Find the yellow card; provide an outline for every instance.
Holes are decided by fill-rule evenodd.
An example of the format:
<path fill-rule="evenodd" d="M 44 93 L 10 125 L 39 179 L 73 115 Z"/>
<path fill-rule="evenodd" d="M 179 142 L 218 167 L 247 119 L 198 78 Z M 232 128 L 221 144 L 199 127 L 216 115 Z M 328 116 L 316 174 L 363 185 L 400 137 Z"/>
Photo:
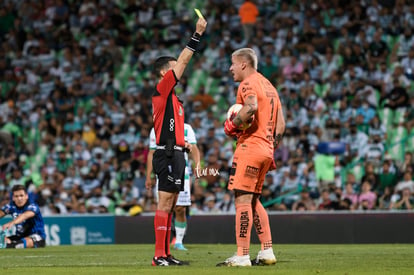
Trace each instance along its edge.
<path fill-rule="evenodd" d="M 199 18 L 203 18 L 204 19 L 203 15 L 202 14 L 199 9 L 196 8 L 194 9 Z"/>

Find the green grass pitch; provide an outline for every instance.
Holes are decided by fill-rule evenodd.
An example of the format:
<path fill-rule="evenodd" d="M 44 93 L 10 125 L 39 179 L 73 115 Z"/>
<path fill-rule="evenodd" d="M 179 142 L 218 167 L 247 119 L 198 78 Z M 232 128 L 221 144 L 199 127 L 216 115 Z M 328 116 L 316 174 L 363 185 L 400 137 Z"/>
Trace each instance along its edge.
<path fill-rule="evenodd" d="M 133 245 L 99 245 L 77 246 L 58 246 L 41 249 L 13 250 L 0 249 L 0 274 L 25 274 L 38 275 L 51 274 L 55 275 L 68 274 L 109 274 L 113 275 L 124 274 L 175 274 L 186 275 L 213 274 L 217 275 L 226 274 L 362 274 L 414 274 L 414 244 L 338 245 L 274 245 L 274 249 L 278 262 L 273 266 L 259 266 L 238 268 L 232 267 L 215 267 L 217 263 L 232 255 L 236 249 L 236 245 L 208 244 L 187 244 L 188 251 L 173 251 L 174 257 L 191 262 L 189 266 L 151 267 L 154 245 L 135 244 Z M 255 244 L 251 248 L 251 258 L 256 256 L 259 246 Z"/>

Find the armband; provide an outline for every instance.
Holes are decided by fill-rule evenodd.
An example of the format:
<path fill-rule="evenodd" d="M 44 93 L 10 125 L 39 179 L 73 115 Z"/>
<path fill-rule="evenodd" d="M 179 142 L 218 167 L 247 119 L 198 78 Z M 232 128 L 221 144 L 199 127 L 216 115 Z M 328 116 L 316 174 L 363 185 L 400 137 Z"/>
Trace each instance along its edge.
<path fill-rule="evenodd" d="M 196 32 L 194 32 L 194 33 L 190 39 L 186 46 L 186 48 L 194 52 L 195 52 L 200 42 L 201 35 Z"/>

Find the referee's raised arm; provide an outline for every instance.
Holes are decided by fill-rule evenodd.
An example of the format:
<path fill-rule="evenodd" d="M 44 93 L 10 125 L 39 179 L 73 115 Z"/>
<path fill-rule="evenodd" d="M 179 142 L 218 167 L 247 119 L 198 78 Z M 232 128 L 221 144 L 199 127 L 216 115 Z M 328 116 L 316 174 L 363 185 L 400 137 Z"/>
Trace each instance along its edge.
<path fill-rule="evenodd" d="M 175 75 L 178 81 L 180 79 L 183 74 L 183 73 L 193 54 L 195 52 L 200 41 L 200 39 L 205 30 L 207 25 L 207 21 L 203 18 L 199 18 L 196 24 L 196 29 L 186 46 L 180 54 L 177 60 L 177 62 L 173 69 Z"/>

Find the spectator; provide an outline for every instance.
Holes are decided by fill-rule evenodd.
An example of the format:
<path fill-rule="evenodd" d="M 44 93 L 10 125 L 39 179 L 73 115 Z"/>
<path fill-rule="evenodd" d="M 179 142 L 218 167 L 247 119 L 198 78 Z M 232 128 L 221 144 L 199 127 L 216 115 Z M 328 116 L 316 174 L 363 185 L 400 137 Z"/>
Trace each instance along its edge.
<path fill-rule="evenodd" d="M 355 210 L 353 209 L 357 209 L 358 203 L 358 194 L 355 192 L 353 184 L 350 182 L 345 185 L 344 193 L 343 191 L 341 198 L 342 200 L 347 199 L 350 201 L 350 209 Z"/>
<path fill-rule="evenodd" d="M 304 70 L 304 66 L 300 60 L 294 55 L 290 57 L 290 63 L 285 65 L 282 70 L 284 78 L 289 80 L 292 79 L 292 78 L 295 74 L 300 75 L 302 74 Z"/>
<path fill-rule="evenodd" d="M 379 173 L 379 184 L 377 189 L 375 190 L 380 194 L 382 194 L 387 186 L 394 188 L 397 183 L 397 177 L 395 173 L 391 172 L 390 165 L 389 161 L 384 161 L 383 164 Z"/>
<path fill-rule="evenodd" d="M 410 171 L 414 171 L 414 164 L 413 153 L 411 152 L 405 152 L 404 157 L 404 159 L 397 164 L 398 170 L 403 173 L 406 172 Z"/>
<path fill-rule="evenodd" d="M 414 183 L 413 178 L 411 172 L 408 171 L 404 173 L 402 180 L 397 183 L 395 187 L 395 192 L 399 192 L 406 188 L 408 188 L 413 195 L 414 193 Z"/>
<path fill-rule="evenodd" d="M 412 210 L 414 205 L 414 198 L 410 190 L 410 188 L 404 188 L 400 193 L 399 199 L 392 205 L 392 209 L 397 209 Z"/>
<path fill-rule="evenodd" d="M 369 44 L 368 54 L 369 62 L 380 63 L 380 62 L 384 62 L 387 60 L 385 60 L 389 52 L 388 46 L 387 45 L 382 39 L 382 30 L 378 29 L 375 33 L 373 37 L 373 41 Z"/>
<path fill-rule="evenodd" d="M 208 110 L 206 109 L 216 103 L 212 96 L 210 94 L 206 93 L 205 87 L 203 85 L 199 87 L 198 94 L 196 94 L 192 99 L 193 105 L 200 104 L 200 108 L 199 111 L 201 111 Z"/>
<path fill-rule="evenodd" d="M 318 208 L 316 209 L 321 210 L 333 210 L 335 206 L 334 207 L 334 202 L 332 201 L 331 196 L 329 189 L 322 189 L 320 199 L 319 197 Z"/>
<path fill-rule="evenodd" d="M 257 19 L 259 15 L 259 10 L 254 2 L 250 0 L 245 0 L 243 4 L 240 7 L 238 12 L 243 29 L 244 35 L 244 40 L 246 41 L 250 41 L 250 40 L 254 35 L 254 30 Z"/>
<path fill-rule="evenodd" d="M 302 182 L 300 177 L 298 174 L 296 165 L 291 165 L 289 170 L 285 172 L 280 185 L 281 187 L 280 193 L 281 195 L 285 195 L 283 201 L 286 206 L 290 209 L 292 206 L 292 204 L 300 197 L 294 192 L 301 189 L 302 187 Z"/>
<path fill-rule="evenodd" d="M 393 69 L 392 73 L 386 75 L 384 79 L 385 88 L 388 95 L 392 89 L 397 88 L 399 93 L 396 94 L 405 94 L 399 90 L 401 90 L 401 88 L 405 90 L 409 88 L 410 84 L 410 82 L 408 78 L 404 73 L 404 69 L 399 62 L 397 62 L 393 64 Z M 380 104 L 382 102 L 381 98 L 380 100 Z"/>
<path fill-rule="evenodd" d="M 56 150 L 57 153 L 56 166 L 57 171 L 64 174 L 68 171 L 68 169 L 72 168 L 73 164 L 73 162 L 72 158 L 70 154 L 66 152 L 66 150 L 63 146 L 59 146 Z"/>
<path fill-rule="evenodd" d="M 369 124 L 368 131 L 368 136 L 377 136 L 379 137 L 381 141 L 387 139 L 387 135 L 385 127 L 380 121 L 378 115 L 375 115 L 371 120 Z"/>
<path fill-rule="evenodd" d="M 364 154 L 365 148 L 368 142 L 368 136 L 364 133 L 358 130 L 357 125 L 355 122 L 351 122 L 350 127 L 350 133 L 346 136 L 345 137 L 343 141 L 349 146 L 349 154 L 353 156 L 355 156 L 362 157 Z"/>
<path fill-rule="evenodd" d="M 397 54 L 399 58 L 403 58 L 407 56 L 411 46 L 414 45 L 414 37 L 412 34 L 412 29 L 408 27 L 409 28 L 405 28 L 403 33 L 401 33 L 398 37 L 398 42 L 397 40 L 398 46 L 398 50 Z"/>
<path fill-rule="evenodd" d="M 26 185 L 25 178 L 24 178 L 21 170 L 16 167 L 17 168 L 12 169 L 12 176 L 9 181 L 8 184 L 8 189 L 10 192 L 14 185 L 21 185 L 25 186 Z"/>
<path fill-rule="evenodd" d="M 386 107 L 390 108 L 394 110 L 400 108 L 404 108 L 409 107 L 409 98 L 408 94 L 406 90 L 400 83 L 396 78 L 393 83 L 394 84 L 394 88 L 390 91 L 390 93 L 380 99 L 380 104 L 383 103 L 385 108 Z"/>
<path fill-rule="evenodd" d="M 270 79 L 274 79 L 277 75 L 278 68 L 274 63 L 271 55 L 267 55 L 265 58 L 264 62 L 262 63 L 259 69 L 266 78 Z"/>
<path fill-rule="evenodd" d="M 295 201 L 292 206 L 292 211 L 312 211 L 316 210 L 316 205 L 312 198 L 310 197 L 310 193 L 308 189 L 305 188 L 301 190 L 300 197 L 297 201 Z"/>
<path fill-rule="evenodd" d="M 361 179 L 361 182 L 368 181 L 371 183 L 371 187 L 375 190 L 376 190 L 379 184 L 379 177 L 377 173 L 374 171 L 377 171 L 379 167 L 374 164 L 376 163 L 368 162 L 365 165 L 364 174 Z"/>
<path fill-rule="evenodd" d="M 216 199 L 214 195 L 212 194 L 208 195 L 208 193 L 203 203 L 203 207 L 202 209 L 204 213 L 215 214 L 219 213 L 220 211 L 218 207 L 217 209 L 216 203 Z"/>
<path fill-rule="evenodd" d="M 367 210 L 371 210 L 375 208 L 376 206 L 377 194 L 372 191 L 371 190 L 371 186 L 370 182 L 366 181 L 364 181 L 361 187 L 361 191 L 358 197 L 358 209 Z"/>
<path fill-rule="evenodd" d="M 401 61 L 401 66 L 405 69 L 405 73 L 410 80 L 414 80 L 414 46 L 411 46 L 408 52 L 407 56 L 403 57 Z M 412 43 L 411 45 L 413 45 Z"/>
<path fill-rule="evenodd" d="M 365 148 L 364 147 L 365 151 L 364 156 L 366 161 L 371 162 L 372 162 L 375 167 L 378 167 L 380 163 L 382 157 L 385 152 L 385 148 L 381 141 L 382 141 L 381 137 L 378 135 L 373 135 L 371 139 L 367 144 Z M 372 182 L 373 185 L 377 182 Z"/>
<path fill-rule="evenodd" d="M 224 196 L 221 201 L 216 204 L 216 206 L 219 212 L 222 213 L 226 213 L 235 214 L 234 198 L 233 197 L 229 192 L 225 192 Z"/>
<path fill-rule="evenodd" d="M 383 210 L 388 210 L 392 209 L 392 205 L 393 191 L 392 187 L 386 186 L 383 193 L 378 199 L 378 209 Z"/>
<path fill-rule="evenodd" d="M 95 187 L 92 191 L 92 196 L 88 199 L 87 199 L 85 204 L 87 209 L 88 214 L 89 213 L 96 213 L 94 214 L 103 213 L 109 213 L 110 208 L 111 204 L 111 200 L 109 198 L 102 194 L 102 189 L 99 187 Z"/>
<path fill-rule="evenodd" d="M 369 102 L 365 99 L 366 100 L 362 100 L 362 104 L 361 105 L 356 111 L 356 115 L 362 115 L 364 124 L 368 124 L 373 118 L 376 114 L 375 109 L 371 106 L 370 106 Z"/>
<path fill-rule="evenodd" d="M 132 173 L 128 173 L 128 175 L 125 180 L 124 182 L 124 186 L 121 187 L 120 197 L 120 201 L 117 204 L 117 210 L 116 208 L 117 213 L 128 213 L 132 207 L 137 206 L 139 206 L 139 200 L 140 196 L 139 189 L 135 186 L 134 185 L 134 176 Z"/>

